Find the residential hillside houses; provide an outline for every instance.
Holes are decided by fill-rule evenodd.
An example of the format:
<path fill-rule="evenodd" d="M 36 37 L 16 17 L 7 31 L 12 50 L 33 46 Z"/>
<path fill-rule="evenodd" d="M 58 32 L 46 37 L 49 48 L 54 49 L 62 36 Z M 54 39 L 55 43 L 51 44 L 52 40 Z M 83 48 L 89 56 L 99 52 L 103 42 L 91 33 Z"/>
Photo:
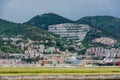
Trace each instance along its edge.
<path fill-rule="evenodd" d="M 103 60 L 105 58 L 120 58 L 120 49 L 110 48 L 112 49 L 105 49 L 101 47 L 98 47 L 94 48 L 90 48 L 86 50 L 85 55 L 87 59 L 99 59 Z"/>
<path fill-rule="evenodd" d="M 111 46 L 116 44 L 117 42 L 118 41 L 108 37 L 99 37 L 101 38 L 97 38 L 93 40 L 95 42 L 104 44 L 108 45 L 112 45 Z"/>
<path fill-rule="evenodd" d="M 120 64 L 120 49 L 118 48 L 111 48 L 109 49 L 101 47 L 95 47 L 87 48 L 89 49 L 84 48 L 85 52 L 85 54 L 82 54 L 78 55 L 78 52 L 73 51 L 75 52 L 70 51 L 67 47 L 73 47 L 75 50 L 79 51 L 83 50 L 78 47 L 77 49 L 75 45 L 65 45 L 62 47 L 66 49 L 62 51 L 57 47 L 53 46 L 47 46 L 44 44 L 40 43 L 34 44 L 35 41 L 31 40 L 32 39 L 27 39 L 27 40 L 26 44 L 22 39 L 23 38 L 2 38 L 3 42 L 7 44 L 4 45 L 7 45 L 9 43 L 13 45 L 15 45 L 15 47 L 19 47 L 23 52 L 19 53 L 14 53 L 0 52 L 0 66 L 12 66 L 10 65 L 19 66 L 33 65 L 42 66 L 48 66 L 46 67 L 55 66 L 59 66 L 57 67 L 64 66 L 89 66 L 94 64 L 100 66 L 98 65 L 103 65 L 105 63 L 111 62 L 113 64 L 112 62 L 116 62 L 116 65 Z M 79 44 L 81 45 L 80 42 Z M 73 48 L 69 48 L 71 49 Z"/>

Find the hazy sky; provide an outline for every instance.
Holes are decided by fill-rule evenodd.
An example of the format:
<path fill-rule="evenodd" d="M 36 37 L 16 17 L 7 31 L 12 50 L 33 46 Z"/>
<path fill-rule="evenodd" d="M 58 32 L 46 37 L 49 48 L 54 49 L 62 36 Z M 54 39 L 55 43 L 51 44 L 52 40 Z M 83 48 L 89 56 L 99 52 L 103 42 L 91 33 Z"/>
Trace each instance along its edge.
<path fill-rule="evenodd" d="M 51 12 L 56 13 L 60 15 L 68 18 L 74 20 L 76 20 L 82 17 L 86 16 L 103 15 L 108 15 L 113 16 L 120 17 L 120 0 L 0 0 L 0 18 L 16 22 L 24 22 L 28 20 L 34 16 L 39 15 L 44 13 L 48 13 Z"/>

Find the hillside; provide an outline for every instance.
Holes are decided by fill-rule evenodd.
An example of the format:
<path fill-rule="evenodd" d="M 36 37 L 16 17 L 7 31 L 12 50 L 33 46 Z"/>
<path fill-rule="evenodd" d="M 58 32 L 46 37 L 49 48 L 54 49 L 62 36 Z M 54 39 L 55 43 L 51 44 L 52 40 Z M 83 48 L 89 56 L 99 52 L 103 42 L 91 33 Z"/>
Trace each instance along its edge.
<path fill-rule="evenodd" d="M 73 21 L 68 19 L 56 14 L 52 13 L 45 13 L 47 14 L 38 15 L 34 17 L 30 20 L 29 21 L 24 23 L 25 24 L 39 27 L 39 28 L 47 30 L 49 25 L 59 24 L 62 23 L 73 23 Z"/>
<path fill-rule="evenodd" d="M 95 46 L 104 46 L 103 44 L 99 44 L 92 42 L 93 39 L 101 37 L 109 37 L 115 39 L 120 40 L 120 34 L 119 29 L 120 31 L 119 23 L 120 25 L 120 19 L 115 17 L 109 16 L 98 16 L 88 17 L 84 17 L 76 21 L 73 21 L 63 17 L 56 14 L 50 13 L 45 14 L 39 15 L 33 18 L 27 22 L 25 23 L 24 24 L 36 26 L 42 29 L 48 30 L 48 26 L 51 25 L 59 24 L 68 23 L 75 23 L 86 24 L 92 27 L 91 28 L 91 29 L 89 33 L 88 32 L 84 40 L 83 41 L 83 45 L 84 43 L 85 47 L 89 47 L 89 45 L 92 46 L 90 45 Z"/>
<path fill-rule="evenodd" d="M 64 40 L 59 38 L 58 36 L 51 33 L 47 31 L 46 31 L 34 26 L 30 26 L 22 24 L 19 24 L 15 23 L 0 19 L 0 49 L 3 48 L 4 50 L 8 48 L 12 50 L 16 49 L 15 48 L 14 46 L 10 44 L 4 45 L 4 43 L 2 39 L 3 38 L 9 38 L 16 37 L 20 36 L 23 40 L 27 40 L 28 38 L 34 41 L 40 41 L 37 43 L 35 44 L 40 44 L 40 42 L 41 40 L 43 45 L 44 44 L 49 47 L 53 46 L 55 47 L 59 47 L 61 48 L 65 41 Z M 45 42 L 46 40 L 47 42 L 47 43 Z"/>
<path fill-rule="evenodd" d="M 0 33 L 1 37 L 15 37 L 19 35 L 20 35 L 24 38 L 30 38 L 36 40 L 40 40 L 48 37 L 50 34 L 52 35 L 54 35 L 50 33 L 44 30 L 42 30 L 34 26 L 31 26 L 20 24 L 15 23 L 0 19 Z M 38 37 L 40 38 L 37 38 Z"/>
<path fill-rule="evenodd" d="M 76 21 L 77 23 L 86 24 L 87 24 L 94 28 L 98 28 L 97 29 L 102 31 L 105 35 L 110 36 L 115 38 L 120 39 L 120 19 L 115 17 L 109 16 L 92 16 L 94 17 L 90 16 L 92 17 L 84 17 Z"/>
<path fill-rule="evenodd" d="M 34 44 L 43 44 L 48 47 L 54 47 L 58 48 L 62 50 L 65 50 L 64 45 L 74 45 L 78 43 L 80 44 L 80 43 L 82 44 L 76 47 L 83 49 L 81 48 L 98 47 L 110 47 L 104 44 L 93 42 L 94 39 L 102 37 L 106 37 L 114 39 L 119 41 L 120 39 L 120 19 L 115 17 L 107 16 L 98 16 L 88 17 L 84 17 L 80 19 L 75 22 L 66 18 L 63 17 L 56 14 L 50 13 L 46 13 L 48 14 L 43 14 L 39 16 L 39 15 L 33 18 L 29 21 L 25 23 L 21 24 L 19 24 L 0 19 L 0 51 L 2 47 L 3 51 L 4 49 L 17 50 L 16 52 L 23 52 L 18 50 L 20 49 L 15 49 L 15 46 L 11 45 L 3 45 L 2 38 L 6 38 L 6 37 L 10 38 L 12 37 L 16 37 L 20 36 L 23 40 L 27 40 L 28 38 L 32 40 L 38 42 Z M 67 40 L 64 38 L 60 38 L 59 36 L 47 31 L 49 25 L 63 24 L 65 23 L 73 23 L 86 24 L 90 26 L 90 29 L 88 33 L 87 31 L 85 38 L 81 41 L 77 42 L 73 40 Z M 70 50 L 74 51 L 74 49 L 72 50 L 70 46 Z M 119 47 L 119 45 L 116 46 Z M 77 28 L 75 29 L 78 30 Z M 78 27 L 80 26 L 76 26 Z"/>

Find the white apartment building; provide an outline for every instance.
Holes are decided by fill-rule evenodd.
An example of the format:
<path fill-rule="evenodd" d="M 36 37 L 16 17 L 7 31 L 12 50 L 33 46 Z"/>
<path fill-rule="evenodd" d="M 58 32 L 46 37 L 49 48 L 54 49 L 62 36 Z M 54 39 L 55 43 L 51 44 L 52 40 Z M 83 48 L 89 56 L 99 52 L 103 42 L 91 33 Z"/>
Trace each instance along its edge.
<path fill-rule="evenodd" d="M 53 32 L 55 34 L 59 35 L 61 37 L 66 37 L 68 39 L 79 39 L 81 42 L 83 40 L 87 33 L 88 32 L 90 31 L 90 27 L 86 25 L 80 24 L 66 23 L 63 24 L 51 25 L 48 27 L 48 31 Z"/>

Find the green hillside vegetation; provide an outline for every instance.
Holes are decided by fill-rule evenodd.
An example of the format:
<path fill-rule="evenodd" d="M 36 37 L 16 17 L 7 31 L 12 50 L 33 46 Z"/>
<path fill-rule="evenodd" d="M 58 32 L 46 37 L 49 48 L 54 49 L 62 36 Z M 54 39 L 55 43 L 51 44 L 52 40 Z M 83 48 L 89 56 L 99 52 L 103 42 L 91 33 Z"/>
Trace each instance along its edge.
<path fill-rule="evenodd" d="M 105 33 L 100 30 L 99 30 L 95 28 L 91 28 L 91 29 L 87 34 L 83 41 L 82 40 L 83 45 L 87 48 L 94 47 L 100 47 L 109 48 L 109 46 L 99 43 L 96 43 L 92 41 L 93 39 L 101 37 L 105 37 L 107 35 Z"/>
<path fill-rule="evenodd" d="M 38 41 L 38 43 L 35 44 L 45 44 L 47 46 L 52 47 L 50 46 L 59 47 L 61 49 L 64 43 L 65 45 L 66 43 L 65 39 L 60 39 L 58 35 L 54 35 L 54 34 L 47 31 L 34 26 L 30 26 L 22 24 L 18 24 L 4 20 L 0 19 L 0 37 L 2 38 L 7 37 L 9 38 L 14 37 L 20 36 L 21 37 L 25 40 L 27 40 L 29 38 L 33 40 L 34 41 Z M 0 50 L 2 52 L 11 52 L 13 53 L 18 52 L 22 52 L 19 48 L 15 49 L 16 48 L 11 45 L 3 45 L 2 40 L 1 38 L 1 43 Z M 47 42 L 44 41 L 48 40 L 47 41 Z M 42 41 L 44 42 L 39 42 L 41 41 Z M 15 51 L 16 50 L 18 51 Z"/>
<path fill-rule="evenodd" d="M 49 25 L 59 24 L 62 23 L 73 23 L 73 21 L 58 15 L 53 13 L 45 13 L 47 14 L 38 15 L 32 18 L 32 19 L 25 23 L 24 24 L 35 26 L 39 27 L 39 28 L 47 30 Z"/>
<path fill-rule="evenodd" d="M 115 17 L 109 16 L 87 16 L 89 17 L 84 17 L 76 21 L 78 23 L 82 24 L 86 24 L 90 26 L 91 26 L 91 30 L 90 31 L 87 35 L 83 41 L 83 43 L 86 48 L 89 47 L 87 48 L 92 47 L 102 47 L 109 48 L 111 47 L 103 44 L 92 42 L 93 39 L 101 37 L 108 37 L 118 40 L 118 42 L 120 42 L 120 31 L 119 33 L 120 29 L 120 19 Z M 119 47 L 119 43 L 117 43 L 114 47 Z"/>
<path fill-rule="evenodd" d="M 115 17 L 109 16 L 92 16 L 94 17 L 90 16 L 92 17 L 84 17 L 76 21 L 77 23 L 86 24 L 90 25 L 92 27 L 97 28 L 97 29 L 102 31 L 106 36 L 110 36 L 120 40 L 120 19 Z"/>

